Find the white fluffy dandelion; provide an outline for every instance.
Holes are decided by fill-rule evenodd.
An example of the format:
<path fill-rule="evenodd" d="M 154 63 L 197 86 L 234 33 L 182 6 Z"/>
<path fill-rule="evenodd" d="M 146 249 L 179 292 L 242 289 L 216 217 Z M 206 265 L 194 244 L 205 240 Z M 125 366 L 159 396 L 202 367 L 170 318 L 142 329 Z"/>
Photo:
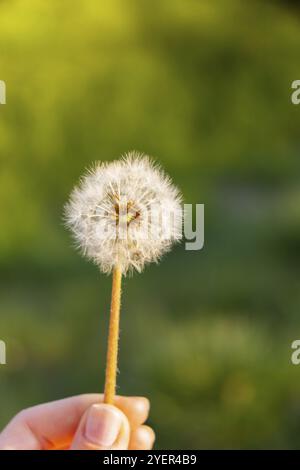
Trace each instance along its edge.
<path fill-rule="evenodd" d="M 111 163 L 98 163 L 82 178 L 80 183 L 73 191 L 69 202 L 66 206 L 66 219 L 68 227 L 72 230 L 76 243 L 81 249 L 84 255 L 96 263 L 103 272 L 110 273 L 117 264 L 124 274 L 135 269 L 140 272 L 146 263 L 158 260 L 164 252 L 168 251 L 173 243 L 181 239 L 182 233 L 181 197 L 179 191 L 171 182 L 170 178 L 146 156 L 131 152 L 122 159 Z"/>
<path fill-rule="evenodd" d="M 180 193 L 163 170 L 148 157 L 131 151 L 121 159 L 110 163 L 96 163 L 81 180 L 79 185 L 75 187 L 65 208 L 66 223 L 72 232 L 77 245 L 85 256 L 98 265 L 103 272 L 108 273 L 113 272 L 113 283 L 105 391 L 105 402 L 112 403 L 114 399 L 116 380 L 121 280 L 122 274 L 135 270 L 141 272 L 146 263 L 158 261 L 162 255 L 171 248 L 172 244 L 180 240 L 182 236 L 182 214 Z"/>

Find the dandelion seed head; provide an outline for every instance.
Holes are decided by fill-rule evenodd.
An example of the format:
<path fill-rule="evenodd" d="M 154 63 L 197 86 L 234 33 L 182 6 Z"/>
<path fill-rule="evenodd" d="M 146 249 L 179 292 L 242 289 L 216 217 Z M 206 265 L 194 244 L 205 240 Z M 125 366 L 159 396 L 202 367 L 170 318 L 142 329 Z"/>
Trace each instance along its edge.
<path fill-rule="evenodd" d="M 182 223 L 181 194 L 161 168 L 147 156 L 134 152 L 130 152 L 120 159 L 109 163 L 97 162 L 81 179 L 78 186 L 73 189 L 69 201 L 65 207 L 65 219 L 67 227 L 71 230 L 77 246 L 86 257 L 98 265 L 103 272 L 110 273 L 116 265 L 120 266 L 124 274 L 134 270 L 141 272 L 146 264 L 152 262 L 157 262 L 163 254 L 169 250 L 173 244 L 182 238 Z"/>

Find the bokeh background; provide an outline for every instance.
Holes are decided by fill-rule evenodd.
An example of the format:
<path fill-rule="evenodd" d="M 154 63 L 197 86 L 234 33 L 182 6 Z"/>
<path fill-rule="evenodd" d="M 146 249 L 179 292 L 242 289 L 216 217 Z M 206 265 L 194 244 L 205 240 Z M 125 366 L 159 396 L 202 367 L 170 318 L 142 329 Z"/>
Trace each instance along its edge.
<path fill-rule="evenodd" d="M 298 1 L 186 0 L 108 0 L 51 0 L 0 0 L 0 79 L 7 83 L 7 104 L 0 107 L 0 338 L 7 343 L 7 365 L 0 367 L 0 428 L 21 408 L 66 396 L 103 389 L 106 339 L 111 280 L 77 254 L 62 223 L 62 207 L 82 171 L 95 160 L 112 160 L 131 148 L 156 156 L 183 191 L 186 203 L 205 203 L 205 248 L 198 252 L 186 252 L 183 244 L 167 255 L 161 264 L 125 280 L 121 331 L 119 389 L 122 394 L 150 396 L 152 406 L 150 424 L 156 429 L 158 448 L 300 448 L 300 368 L 291 364 L 291 342 L 300 337 L 300 176 L 299 143 L 300 108 L 291 103 L 291 82 L 300 78 L 300 10 Z"/>

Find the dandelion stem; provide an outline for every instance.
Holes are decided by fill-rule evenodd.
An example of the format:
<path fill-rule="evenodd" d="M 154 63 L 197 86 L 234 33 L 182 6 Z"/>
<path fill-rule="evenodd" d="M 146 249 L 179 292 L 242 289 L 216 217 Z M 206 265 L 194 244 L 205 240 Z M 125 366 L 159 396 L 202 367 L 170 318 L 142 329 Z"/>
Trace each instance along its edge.
<path fill-rule="evenodd" d="M 118 352 L 119 330 L 120 310 L 121 292 L 122 272 L 120 266 L 115 266 L 113 273 L 112 290 L 111 301 L 110 318 L 107 350 L 106 373 L 105 380 L 104 403 L 113 404 L 116 390 L 116 380 L 117 370 Z"/>

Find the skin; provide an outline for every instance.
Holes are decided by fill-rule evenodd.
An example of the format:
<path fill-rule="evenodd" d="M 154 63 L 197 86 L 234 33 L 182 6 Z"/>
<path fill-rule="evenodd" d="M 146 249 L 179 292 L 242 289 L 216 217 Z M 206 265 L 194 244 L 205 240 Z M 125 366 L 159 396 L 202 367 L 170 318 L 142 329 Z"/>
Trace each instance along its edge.
<path fill-rule="evenodd" d="M 84 394 L 36 406 L 24 410 L 17 414 L 0 434 L 0 450 L 129 450 L 152 450 L 155 438 L 153 430 L 144 424 L 148 417 L 150 405 L 148 399 L 141 397 L 128 397 L 116 396 L 114 406 L 103 404 L 103 395 L 97 394 Z"/>

